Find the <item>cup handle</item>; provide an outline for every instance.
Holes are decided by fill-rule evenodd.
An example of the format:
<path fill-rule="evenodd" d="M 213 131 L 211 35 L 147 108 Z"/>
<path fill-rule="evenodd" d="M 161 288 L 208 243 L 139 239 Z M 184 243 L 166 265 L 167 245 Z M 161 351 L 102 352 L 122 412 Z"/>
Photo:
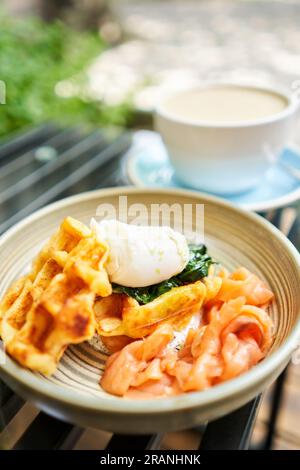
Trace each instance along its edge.
<path fill-rule="evenodd" d="M 300 181 L 300 145 L 292 141 L 287 144 L 285 149 L 278 159 L 278 163 L 292 176 Z"/>

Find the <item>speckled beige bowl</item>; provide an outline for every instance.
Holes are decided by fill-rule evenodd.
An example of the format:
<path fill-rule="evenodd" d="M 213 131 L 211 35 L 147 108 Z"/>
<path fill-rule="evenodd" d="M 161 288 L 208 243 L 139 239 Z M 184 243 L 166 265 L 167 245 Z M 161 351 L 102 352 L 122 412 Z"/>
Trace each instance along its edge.
<path fill-rule="evenodd" d="M 242 265 L 262 276 L 270 285 L 277 298 L 270 310 L 276 326 L 276 337 L 272 350 L 267 358 L 248 372 L 239 377 L 208 390 L 166 399 L 139 401 L 126 400 L 108 395 L 99 388 L 98 382 L 104 367 L 106 356 L 86 343 L 68 348 L 61 361 L 55 374 L 50 379 L 22 368 L 0 350 L 0 373 L 4 380 L 19 394 L 51 415 L 85 426 L 91 426 L 116 432 L 139 433 L 181 429 L 194 426 L 206 420 L 212 420 L 233 410 L 248 401 L 264 389 L 280 374 L 298 345 L 300 333 L 300 256 L 291 243 L 272 225 L 256 215 L 242 211 L 218 199 L 189 191 L 122 188 L 112 188 L 78 195 L 53 204 L 32 215 L 11 229 L 0 238 L 0 295 L 1 297 L 11 282 L 26 270 L 40 246 L 55 229 L 66 215 L 70 215 L 86 222 L 94 215 L 98 205 L 102 203 L 117 205 L 120 195 L 128 195 L 128 204 L 137 203 L 201 204 L 205 204 L 205 241 L 211 254 L 230 269 Z"/>

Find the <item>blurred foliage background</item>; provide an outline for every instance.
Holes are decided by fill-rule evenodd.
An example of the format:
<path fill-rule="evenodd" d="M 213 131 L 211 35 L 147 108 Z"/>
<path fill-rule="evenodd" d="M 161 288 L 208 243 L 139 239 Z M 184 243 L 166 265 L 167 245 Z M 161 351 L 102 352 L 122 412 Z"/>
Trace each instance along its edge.
<path fill-rule="evenodd" d="M 2 12 L 1 16 L 0 39 L 0 79 L 6 83 L 6 104 L 1 106 L 0 135 L 2 136 L 25 126 L 34 125 L 53 119 L 64 124 L 74 124 L 81 123 L 95 125 L 111 124 L 116 125 L 127 125 L 131 118 L 131 106 L 129 100 L 114 106 L 110 106 L 94 99 L 90 98 L 85 86 L 86 82 L 86 68 L 93 59 L 101 53 L 107 46 L 96 29 L 85 30 L 73 29 L 58 19 L 48 23 L 37 17 L 15 17 Z M 60 83 L 68 78 L 72 86 L 72 93 L 66 93 Z"/>
<path fill-rule="evenodd" d="M 65 124 L 82 123 L 94 126 L 110 125 L 152 127 L 151 114 L 156 104 L 165 94 L 175 90 L 214 80 L 233 80 L 281 86 L 288 92 L 299 90 L 300 58 L 299 0 L 106 0 L 1 0 L 0 5 L 7 10 L 6 16 L 0 13 L 0 79 L 7 85 L 6 105 L 0 105 L 0 136 L 29 125 L 35 125 L 48 120 L 56 120 Z"/>

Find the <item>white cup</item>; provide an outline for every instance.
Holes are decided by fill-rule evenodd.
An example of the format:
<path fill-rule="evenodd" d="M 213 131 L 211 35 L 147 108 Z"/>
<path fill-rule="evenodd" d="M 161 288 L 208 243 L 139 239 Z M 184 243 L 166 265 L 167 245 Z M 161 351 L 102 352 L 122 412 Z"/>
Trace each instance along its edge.
<path fill-rule="evenodd" d="M 275 163 L 280 153 L 291 139 L 295 128 L 297 112 L 300 103 L 295 96 L 271 87 L 263 87 L 252 85 L 239 85 L 234 83 L 226 84 L 226 86 L 251 88 L 257 90 L 278 95 L 286 102 L 286 106 L 279 112 L 266 117 L 242 121 L 228 122 L 208 121 L 178 117 L 178 111 L 175 115 L 167 106 L 170 95 L 164 98 L 157 107 L 155 114 L 155 126 L 161 135 L 177 177 L 181 182 L 190 187 L 220 194 L 233 194 L 248 190 L 255 186 L 270 167 Z M 184 90 L 171 95 L 173 101 L 184 96 Z M 225 85 L 218 83 L 195 88 L 193 90 Z"/>

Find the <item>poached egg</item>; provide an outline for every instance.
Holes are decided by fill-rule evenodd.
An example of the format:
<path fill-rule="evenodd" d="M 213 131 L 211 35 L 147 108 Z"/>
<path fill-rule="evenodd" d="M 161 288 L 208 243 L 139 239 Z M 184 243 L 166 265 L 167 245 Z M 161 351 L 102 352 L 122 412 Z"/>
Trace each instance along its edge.
<path fill-rule="evenodd" d="M 185 236 L 168 227 L 144 226 L 130 225 L 114 220 L 103 220 L 98 223 L 92 218 L 91 227 L 99 239 L 106 242 L 110 248 L 108 260 L 106 264 L 106 268 L 111 282 L 128 287 L 146 287 L 166 280 L 183 271 L 189 259 L 189 249 Z"/>

